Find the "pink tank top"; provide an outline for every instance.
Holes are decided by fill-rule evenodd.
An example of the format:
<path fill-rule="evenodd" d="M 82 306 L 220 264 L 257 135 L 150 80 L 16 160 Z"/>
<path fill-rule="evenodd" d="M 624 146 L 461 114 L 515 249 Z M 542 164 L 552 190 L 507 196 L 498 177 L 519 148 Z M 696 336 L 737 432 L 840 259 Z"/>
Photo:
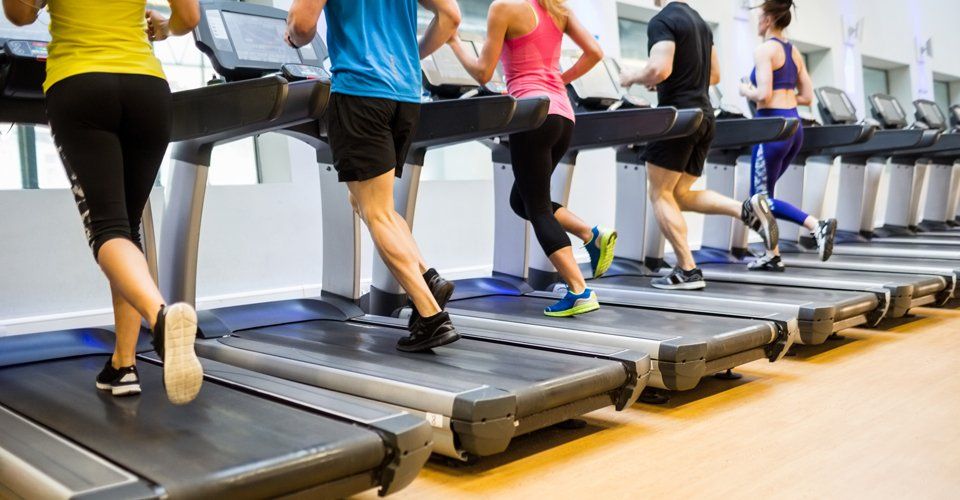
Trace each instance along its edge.
<path fill-rule="evenodd" d="M 549 14 L 540 4 L 538 0 L 528 0 L 532 5 L 538 19 L 538 25 L 531 33 L 512 39 L 506 40 L 501 57 L 509 94 L 517 98 L 547 96 L 551 102 L 549 113 L 567 118 L 574 122 L 574 112 L 563 82 L 559 64 L 563 34 Z"/>

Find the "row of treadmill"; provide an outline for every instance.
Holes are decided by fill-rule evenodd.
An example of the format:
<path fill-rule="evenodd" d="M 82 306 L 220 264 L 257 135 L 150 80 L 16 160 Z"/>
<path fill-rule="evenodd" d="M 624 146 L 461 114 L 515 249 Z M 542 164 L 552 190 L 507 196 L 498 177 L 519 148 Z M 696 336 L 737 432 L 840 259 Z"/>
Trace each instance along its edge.
<path fill-rule="evenodd" d="M 145 247 L 166 299 L 195 303 L 202 214 L 212 149 L 222 144 L 272 131 L 314 146 L 320 178 L 323 240 L 321 297 L 201 310 L 198 346 L 207 379 L 199 399 L 184 408 L 167 404 L 160 382 L 161 368 L 144 335 L 139 361 L 144 387 L 139 397 L 118 400 L 94 390 L 93 379 L 114 345 L 110 326 L 0 337 L 0 496 L 72 498 L 346 496 L 377 487 L 384 496 L 411 483 L 432 453 L 467 462 L 505 451 L 514 438 L 610 406 L 622 411 L 640 400 L 658 403 L 675 391 L 693 390 L 705 376 L 737 377 L 734 367 L 760 359 L 777 361 L 795 344 L 820 344 L 849 327 L 874 327 L 909 314 L 915 306 L 952 306 L 960 270 L 960 230 L 955 229 L 960 191 L 960 138 L 934 103 L 917 101 L 917 124 L 910 126 L 902 106 L 889 96 L 872 97 L 878 123 L 858 123 L 851 100 L 839 89 L 818 89 L 823 125 L 779 118 L 747 119 L 723 111 L 706 173 L 707 187 L 741 200 L 750 190 L 748 149 L 755 143 L 782 140 L 805 126 L 803 153 L 778 187 L 777 196 L 816 214 L 823 214 L 839 163 L 839 239 L 833 259 L 821 263 L 806 234 L 789 225 L 781 228 L 786 273 L 747 272 L 745 262 L 753 253 L 745 227 L 729 218 L 707 217 L 699 255 L 709 285 L 705 291 L 658 291 L 649 282 L 669 266 L 664 241 L 648 206 L 645 164 L 639 159 L 647 141 L 691 134 L 703 118 L 703 111 L 652 107 L 622 94 L 613 61 L 602 64 L 570 87 L 579 112 L 572 147 L 554 176 L 554 200 L 566 203 L 580 153 L 605 148 L 616 149 L 618 254 L 609 274 L 590 281 L 604 304 L 600 311 L 573 319 L 545 317 L 541 310 L 564 293 L 555 272 L 507 201 L 512 181 L 507 135 L 540 126 L 549 110 L 546 98 L 517 99 L 503 94 L 503 80 L 479 88 L 446 48 L 422 63 L 426 90 L 420 128 L 396 191 L 397 209 L 413 226 L 421 170 L 427 150 L 476 140 L 489 147 L 494 170 L 495 246 L 492 276 L 459 281 L 449 310 L 465 339 L 427 354 L 401 353 L 394 346 L 405 332 L 406 298 L 383 264 L 375 262 L 370 293 L 360 294 L 360 226 L 333 168 L 323 118 L 330 90 L 321 38 L 298 50 L 282 43 L 286 12 L 269 7 L 235 2 L 205 2 L 195 40 L 224 82 L 175 94 L 171 175 L 159 230 L 145 217 Z M 41 87 L 47 34 L 0 27 L 0 122 L 45 125 Z"/>

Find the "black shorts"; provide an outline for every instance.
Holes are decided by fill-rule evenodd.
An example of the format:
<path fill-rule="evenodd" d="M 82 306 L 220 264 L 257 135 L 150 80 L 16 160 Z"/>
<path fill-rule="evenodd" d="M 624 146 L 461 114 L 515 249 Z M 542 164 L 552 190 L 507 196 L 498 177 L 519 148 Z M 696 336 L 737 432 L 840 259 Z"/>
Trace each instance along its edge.
<path fill-rule="evenodd" d="M 399 178 L 419 121 L 420 104 L 401 102 L 381 98 L 363 97 L 334 93 L 331 97 L 327 113 L 328 121 L 328 137 L 339 182 L 366 181 L 395 169 Z"/>
<path fill-rule="evenodd" d="M 650 143 L 642 156 L 642 160 L 672 171 L 688 174 L 697 177 L 702 176 L 707 156 L 715 136 L 716 123 L 712 114 L 705 114 L 700 127 L 691 136 Z"/>

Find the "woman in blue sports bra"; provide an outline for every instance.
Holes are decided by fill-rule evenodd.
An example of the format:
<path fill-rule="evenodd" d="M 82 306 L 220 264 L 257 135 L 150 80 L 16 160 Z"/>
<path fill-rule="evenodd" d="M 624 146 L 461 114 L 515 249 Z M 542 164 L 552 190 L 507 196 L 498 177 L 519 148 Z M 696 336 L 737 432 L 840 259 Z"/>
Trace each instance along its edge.
<path fill-rule="evenodd" d="M 810 105 L 813 98 L 813 85 L 800 52 L 782 34 L 792 21 L 793 0 L 765 0 L 761 6 L 762 12 L 759 23 L 759 33 L 765 40 L 755 51 L 756 66 L 751 76 L 751 82 L 741 84 L 740 94 L 757 103 L 757 118 L 774 117 L 799 118 L 798 105 Z M 782 141 L 754 146 L 752 162 L 752 181 L 751 194 L 764 193 L 769 197 L 774 215 L 777 219 L 791 221 L 810 230 L 817 243 L 821 259 L 825 261 L 831 256 L 836 232 L 836 219 L 820 221 L 790 204 L 775 198 L 775 185 L 799 153 L 804 137 L 802 127 L 792 138 Z M 750 270 L 761 271 L 784 271 L 784 267 L 777 248 L 747 265 Z"/>

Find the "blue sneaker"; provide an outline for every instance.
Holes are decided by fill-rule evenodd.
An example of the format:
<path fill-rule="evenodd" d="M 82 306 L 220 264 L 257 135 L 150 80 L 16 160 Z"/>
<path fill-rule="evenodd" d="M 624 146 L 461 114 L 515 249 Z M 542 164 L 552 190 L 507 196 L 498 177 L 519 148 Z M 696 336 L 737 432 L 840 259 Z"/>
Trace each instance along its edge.
<path fill-rule="evenodd" d="M 600 306 L 596 295 L 591 289 L 587 288 L 583 293 L 576 295 L 569 291 L 566 294 L 561 300 L 545 309 L 544 314 L 551 317 L 568 317 L 598 310 Z"/>
<path fill-rule="evenodd" d="M 598 226 L 592 229 L 593 237 L 585 246 L 590 257 L 593 278 L 598 278 L 604 275 L 609 269 L 612 263 L 617 239 L 617 232 L 613 230 L 603 229 Z"/>

